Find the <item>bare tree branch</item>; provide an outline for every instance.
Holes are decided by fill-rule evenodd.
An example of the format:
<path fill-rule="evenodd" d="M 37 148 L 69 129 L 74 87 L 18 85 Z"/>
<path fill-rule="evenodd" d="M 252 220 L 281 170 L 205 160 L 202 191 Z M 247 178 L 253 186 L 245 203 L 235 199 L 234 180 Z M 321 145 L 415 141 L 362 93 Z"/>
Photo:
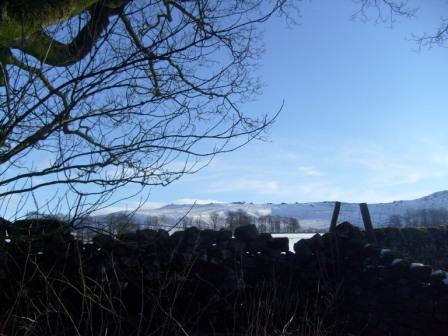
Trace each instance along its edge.
<path fill-rule="evenodd" d="M 260 92 L 260 86 L 254 74 L 262 50 L 257 27 L 273 15 L 285 9 L 286 0 L 175 1 L 157 0 L 71 0 L 67 1 L 45 0 L 38 7 L 32 0 L 24 0 L 19 3 L 7 2 L 0 4 L 0 11 L 4 14 L 0 19 L 0 193 L 1 205 L 10 206 L 12 197 L 49 190 L 46 200 L 35 195 L 34 200 L 47 204 L 53 200 L 72 202 L 75 213 L 80 214 L 84 203 L 89 210 L 103 206 L 106 201 L 117 202 L 111 195 L 128 184 L 141 188 L 166 185 L 207 165 L 215 155 L 234 150 L 257 138 L 271 125 L 276 115 L 242 112 L 238 106 Z M 23 26 L 20 31 L 12 29 L 19 23 Z"/>

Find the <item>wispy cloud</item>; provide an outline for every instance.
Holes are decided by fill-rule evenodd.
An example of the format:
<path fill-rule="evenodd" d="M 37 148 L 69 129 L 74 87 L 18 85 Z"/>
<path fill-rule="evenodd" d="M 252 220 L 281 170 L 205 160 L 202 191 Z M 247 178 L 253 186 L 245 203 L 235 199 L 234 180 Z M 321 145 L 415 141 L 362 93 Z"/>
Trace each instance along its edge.
<path fill-rule="evenodd" d="M 269 195 L 278 194 L 279 190 L 279 185 L 278 181 L 274 180 L 248 179 L 244 179 L 238 178 L 233 180 L 221 181 L 212 183 L 208 191 L 215 193 L 228 192 L 239 192 L 243 191 L 248 192 L 253 192 L 259 194 L 265 195 Z"/>
<path fill-rule="evenodd" d="M 356 175 L 364 177 L 364 183 L 368 183 L 370 188 L 379 187 L 390 187 L 408 185 L 413 185 L 432 175 L 434 173 L 432 165 L 428 165 L 428 152 L 421 152 L 415 153 L 411 151 L 407 153 L 403 148 L 399 154 L 394 150 L 375 145 L 365 145 L 360 147 L 356 146 L 342 150 L 341 161 Z"/>
<path fill-rule="evenodd" d="M 319 171 L 312 166 L 299 166 L 298 169 L 298 171 L 302 174 L 306 176 L 322 176 L 323 174 L 323 173 Z"/>

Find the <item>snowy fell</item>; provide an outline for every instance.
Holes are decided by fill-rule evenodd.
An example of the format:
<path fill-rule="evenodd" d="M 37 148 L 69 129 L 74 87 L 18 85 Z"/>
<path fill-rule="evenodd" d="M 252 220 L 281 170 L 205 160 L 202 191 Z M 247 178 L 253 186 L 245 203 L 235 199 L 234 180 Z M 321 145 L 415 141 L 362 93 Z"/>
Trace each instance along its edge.
<path fill-rule="evenodd" d="M 218 227 L 223 226 L 227 215 L 230 211 L 242 210 L 257 219 L 267 215 L 294 218 L 298 220 L 302 229 L 309 230 L 328 230 L 334 207 L 334 202 L 330 201 L 324 202 L 298 203 L 286 204 L 288 203 L 275 204 L 271 203 L 257 204 L 242 202 L 198 204 L 171 204 L 155 209 L 142 209 L 133 214 L 133 220 L 139 224 L 147 224 L 155 219 L 166 226 L 173 225 L 186 215 L 191 225 L 199 226 L 212 223 L 212 217 L 217 218 Z M 379 227 L 389 225 L 391 215 L 405 216 L 407 212 L 411 210 L 434 209 L 443 209 L 448 210 L 448 191 L 442 191 L 414 200 L 396 201 L 388 203 L 378 203 L 368 204 L 372 220 L 374 226 Z M 342 203 L 338 222 L 348 221 L 356 225 L 362 226 L 362 217 L 357 203 Z"/>

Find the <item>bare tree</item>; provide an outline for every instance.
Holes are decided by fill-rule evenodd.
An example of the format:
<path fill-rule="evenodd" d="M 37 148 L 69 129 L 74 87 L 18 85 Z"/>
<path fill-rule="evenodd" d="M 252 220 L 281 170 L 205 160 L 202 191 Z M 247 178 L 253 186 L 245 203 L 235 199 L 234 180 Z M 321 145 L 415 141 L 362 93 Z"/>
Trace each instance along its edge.
<path fill-rule="evenodd" d="M 285 221 L 287 225 L 287 232 L 292 233 L 296 233 L 300 228 L 300 224 L 298 219 L 291 217 L 285 217 Z"/>
<path fill-rule="evenodd" d="M 377 22 L 382 22 L 390 24 L 391 26 L 396 22 L 399 17 L 413 18 L 418 16 L 419 7 L 415 6 L 413 2 L 406 0 L 352 0 L 356 3 L 360 5 L 358 10 L 352 17 L 360 17 L 363 21 L 373 20 Z M 446 42 L 448 41 L 448 14 L 441 14 L 440 20 L 434 27 L 433 32 L 415 32 L 412 37 L 413 40 L 417 42 L 420 48 L 424 47 L 429 48 L 436 46 L 446 46 Z M 429 2 L 424 5 L 422 1 L 419 6 L 430 6 L 434 5 Z"/>
<path fill-rule="evenodd" d="M 402 217 L 405 226 L 410 227 L 433 227 L 442 225 L 446 225 L 448 222 L 448 210 L 441 208 L 431 208 L 427 209 L 408 209 Z"/>
<path fill-rule="evenodd" d="M 209 216 L 210 220 L 210 223 L 213 230 L 217 230 L 219 218 L 219 213 L 216 211 L 212 211 Z"/>
<path fill-rule="evenodd" d="M 15 195 L 27 195 L 21 205 L 30 200 L 30 193 L 48 189 L 46 200 L 35 197 L 33 201 L 39 204 L 65 200 L 78 212 L 95 209 L 109 201 L 113 191 L 130 184 L 136 192 L 148 186 L 167 185 L 187 173 L 193 173 L 208 163 L 216 154 L 231 151 L 258 137 L 272 122 L 275 117 L 259 114 L 244 114 L 238 106 L 259 92 L 260 84 L 252 75 L 262 49 L 257 26 L 275 13 L 285 13 L 285 0 L 216 0 L 93 0 L 41 1 L 24 0 L 0 2 L 0 33 L 0 207 L 4 210 Z"/>
<path fill-rule="evenodd" d="M 264 233 L 268 232 L 268 216 L 262 216 L 258 218 L 258 228 L 259 232 Z"/>
<path fill-rule="evenodd" d="M 112 213 L 105 216 L 105 221 L 104 225 L 106 230 L 109 234 L 118 235 L 125 233 L 135 232 L 139 227 L 133 220 L 132 215 L 124 212 L 119 212 L 115 213 Z"/>
<path fill-rule="evenodd" d="M 184 217 L 181 221 L 181 225 L 184 230 L 189 227 L 193 226 L 193 218 L 186 216 L 188 217 Z"/>
<path fill-rule="evenodd" d="M 144 226 L 148 228 L 155 229 L 157 229 L 159 226 L 159 218 L 156 216 L 146 216 L 144 220 Z"/>
<path fill-rule="evenodd" d="M 390 227 L 397 228 L 401 228 L 402 226 L 402 216 L 401 216 L 397 214 L 393 214 L 389 216 L 388 222 L 388 226 Z"/>
<path fill-rule="evenodd" d="M 253 216 L 249 214 L 244 210 L 243 209 L 239 209 L 234 211 L 231 210 L 226 213 L 226 220 L 227 228 L 232 231 L 233 231 L 238 227 L 252 224 L 253 220 Z"/>
<path fill-rule="evenodd" d="M 216 154 L 231 151 L 260 136 L 276 117 L 257 113 L 243 113 L 238 106 L 259 93 L 260 86 L 253 74 L 262 49 L 258 26 L 275 13 L 288 14 L 295 0 L 77 0 L 55 1 L 54 0 L 0 1 L 0 211 L 9 210 L 14 203 L 19 213 L 26 203 L 35 202 L 37 210 L 59 204 L 52 212 L 60 212 L 68 208 L 75 215 L 117 202 L 113 192 L 127 185 L 132 186 L 122 198 L 149 186 L 166 185 L 188 173 L 193 173 L 208 163 Z M 361 16 L 374 8 L 380 16 L 388 10 L 391 16 L 415 14 L 404 1 L 386 0 L 358 0 Z M 421 37 L 421 43 L 443 43 L 447 35 L 447 23 L 443 24 L 436 34 Z M 32 193 L 43 191 L 38 197 Z"/>

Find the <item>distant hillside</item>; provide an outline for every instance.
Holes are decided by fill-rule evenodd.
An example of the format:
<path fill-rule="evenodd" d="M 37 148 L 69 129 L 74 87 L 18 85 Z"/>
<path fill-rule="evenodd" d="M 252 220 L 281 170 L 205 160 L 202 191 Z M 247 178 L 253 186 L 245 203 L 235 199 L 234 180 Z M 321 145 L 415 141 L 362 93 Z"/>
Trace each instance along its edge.
<path fill-rule="evenodd" d="M 298 220 L 302 230 L 326 230 L 330 222 L 335 202 L 320 202 L 306 203 L 256 204 L 243 202 L 198 204 L 194 206 L 190 204 L 171 204 L 155 209 L 138 211 L 132 216 L 135 222 L 142 225 L 161 224 L 166 227 L 176 224 L 181 218 L 188 214 L 180 226 L 188 226 L 192 225 L 206 227 L 211 227 L 214 223 L 218 228 L 226 225 L 227 213 L 242 210 L 258 222 L 267 216 L 271 218 L 294 218 Z M 396 201 L 389 203 L 368 204 L 374 226 L 379 227 L 388 225 L 392 214 L 403 218 L 411 211 L 426 209 L 444 209 L 448 211 L 448 191 L 441 191 L 418 199 L 403 201 Z M 362 226 L 362 220 L 358 204 L 354 203 L 343 203 L 338 222 L 348 221 L 356 225 Z M 96 216 L 99 221 L 108 216 Z"/>

